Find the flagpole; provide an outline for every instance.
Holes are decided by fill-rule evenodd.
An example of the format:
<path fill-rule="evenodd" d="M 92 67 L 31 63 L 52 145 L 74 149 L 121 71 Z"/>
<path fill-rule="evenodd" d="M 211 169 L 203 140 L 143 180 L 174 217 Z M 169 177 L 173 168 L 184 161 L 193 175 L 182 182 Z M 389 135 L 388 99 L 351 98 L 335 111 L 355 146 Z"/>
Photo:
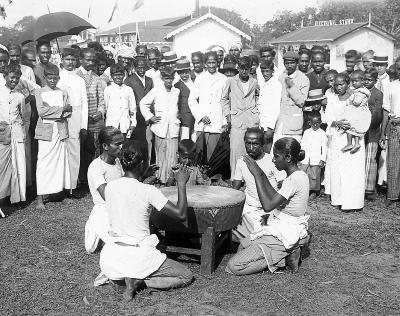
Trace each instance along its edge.
<path fill-rule="evenodd" d="M 56 43 L 58 51 L 59 56 L 61 59 L 61 53 L 58 41 L 57 37 L 55 40 L 56 40 Z M 47 6 L 48 11 L 49 15 L 51 13 L 50 10 L 48 3 L 46 4 Z"/>
<path fill-rule="evenodd" d="M 118 26 L 119 36 L 119 45 L 122 46 L 122 42 L 121 29 L 120 25 Z"/>

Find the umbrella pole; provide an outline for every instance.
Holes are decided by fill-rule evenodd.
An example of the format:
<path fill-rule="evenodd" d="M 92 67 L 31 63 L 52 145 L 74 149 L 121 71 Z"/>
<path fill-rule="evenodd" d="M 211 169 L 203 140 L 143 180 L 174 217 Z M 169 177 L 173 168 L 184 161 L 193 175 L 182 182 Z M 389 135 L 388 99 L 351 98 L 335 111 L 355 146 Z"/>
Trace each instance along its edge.
<path fill-rule="evenodd" d="M 61 59 L 61 53 L 58 41 L 57 37 L 56 40 L 56 41 L 58 52 L 58 53 Z M 48 4 L 47 2 L 47 7 L 49 15 L 51 12 Z"/>

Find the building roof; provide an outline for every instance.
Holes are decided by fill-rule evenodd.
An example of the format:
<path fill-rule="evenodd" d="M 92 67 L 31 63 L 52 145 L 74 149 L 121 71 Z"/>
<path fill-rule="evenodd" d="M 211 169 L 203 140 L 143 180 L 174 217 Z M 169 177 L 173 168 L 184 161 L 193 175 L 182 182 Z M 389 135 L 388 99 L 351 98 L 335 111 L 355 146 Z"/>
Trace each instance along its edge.
<path fill-rule="evenodd" d="M 294 31 L 286 34 L 272 41 L 271 40 L 271 44 L 290 43 L 320 42 L 335 41 L 344 36 L 351 33 L 363 28 L 368 28 L 393 41 L 397 40 L 394 36 L 374 24 L 370 24 L 367 22 L 364 23 L 357 23 L 341 25 L 319 26 L 314 26 L 304 27 Z"/>
<path fill-rule="evenodd" d="M 172 37 L 193 26 L 207 19 L 211 19 L 250 41 L 251 37 L 228 23 L 211 13 L 208 13 L 198 18 L 192 19 L 191 16 L 185 16 L 149 21 L 142 21 L 137 23 L 138 27 L 140 42 L 153 43 L 162 43 L 172 39 Z M 122 35 L 127 34 L 131 34 L 136 32 L 136 22 L 127 24 L 97 33 L 96 36 L 101 36 L 110 35 L 114 36 L 120 34 Z"/>
<path fill-rule="evenodd" d="M 158 20 L 148 21 L 142 21 L 137 23 L 139 34 L 140 41 L 143 42 L 160 43 L 165 42 L 164 36 L 169 32 L 175 29 L 177 25 L 181 25 L 192 18 L 189 16 L 181 16 L 179 17 L 162 19 Z M 97 33 L 96 36 L 113 35 L 118 35 L 119 33 L 122 35 L 127 34 L 131 34 L 136 32 L 136 22 L 127 24 L 104 31 Z"/>
<path fill-rule="evenodd" d="M 165 37 L 165 39 L 168 39 L 196 25 L 205 20 L 209 19 L 213 20 L 246 39 L 250 41 L 251 37 L 245 33 L 228 23 L 218 17 L 210 12 L 208 12 L 208 13 L 198 18 L 194 19 L 192 19 L 181 25 L 180 25 L 174 30 L 168 33 Z"/>

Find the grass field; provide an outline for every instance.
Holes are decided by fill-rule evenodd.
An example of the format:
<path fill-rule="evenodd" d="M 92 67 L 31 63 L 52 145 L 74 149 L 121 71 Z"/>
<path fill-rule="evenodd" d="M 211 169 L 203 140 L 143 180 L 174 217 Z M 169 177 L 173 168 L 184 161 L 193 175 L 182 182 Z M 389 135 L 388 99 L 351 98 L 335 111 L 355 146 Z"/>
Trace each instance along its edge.
<path fill-rule="evenodd" d="M 134 301 L 125 304 L 119 291 L 110 285 L 94 288 L 93 281 L 99 272 L 99 255 L 87 255 L 84 249 L 84 225 L 92 207 L 89 194 L 80 199 L 47 204 L 47 210 L 42 212 L 35 211 L 33 203 L 25 208 L 8 209 L 9 216 L 0 220 L 0 315 L 400 315 L 400 209 L 397 205 L 390 208 L 383 207 L 383 196 L 374 202 L 368 202 L 362 212 L 348 214 L 331 207 L 326 198 L 318 198 L 310 204 L 310 229 L 313 234 L 310 257 L 305 260 L 296 275 L 266 273 L 244 277 L 234 277 L 225 273 L 224 268 L 229 255 L 225 256 L 212 277 L 206 277 L 199 275 L 199 263 L 192 259 L 180 257 L 192 269 L 196 278 L 193 284 L 186 288 L 163 292 L 146 289 L 137 295 Z"/>

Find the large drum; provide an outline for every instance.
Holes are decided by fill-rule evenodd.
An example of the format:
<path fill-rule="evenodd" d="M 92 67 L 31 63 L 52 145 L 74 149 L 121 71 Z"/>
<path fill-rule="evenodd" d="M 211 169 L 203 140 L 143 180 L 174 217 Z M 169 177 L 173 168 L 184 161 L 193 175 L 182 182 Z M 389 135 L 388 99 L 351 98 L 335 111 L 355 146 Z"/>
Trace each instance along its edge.
<path fill-rule="evenodd" d="M 159 228 L 168 231 L 192 233 L 204 233 L 208 227 L 213 227 L 216 232 L 226 231 L 235 227 L 239 224 L 245 199 L 245 195 L 243 192 L 229 188 L 214 186 L 207 186 L 200 185 L 196 186 L 187 186 L 188 214 L 188 226 L 178 223 L 162 213 L 155 211 L 151 212 L 151 220 L 154 225 Z M 161 189 L 164 195 L 173 203 L 177 204 L 177 187 L 167 187 Z"/>
<path fill-rule="evenodd" d="M 201 249 L 195 248 L 190 248 L 168 244 L 166 246 L 166 251 L 170 252 L 201 255 L 201 263 L 200 272 L 203 274 L 213 274 L 215 267 L 215 255 L 217 250 L 223 248 L 223 244 L 227 244 L 229 249 L 231 238 L 231 229 L 235 227 L 239 224 L 245 199 L 245 194 L 240 191 L 224 187 L 210 186 L 187 186 L 188 212 L 188 225 L 186 226 L 173 220 L 167 216 L 157 211 L 151 211 L 151 221 L 157 227 L 168 232 L 197 233 L 201 234 Z M 177 186 L 160 189 L 168 199 L 173 203 L 177 203 Z"/>

